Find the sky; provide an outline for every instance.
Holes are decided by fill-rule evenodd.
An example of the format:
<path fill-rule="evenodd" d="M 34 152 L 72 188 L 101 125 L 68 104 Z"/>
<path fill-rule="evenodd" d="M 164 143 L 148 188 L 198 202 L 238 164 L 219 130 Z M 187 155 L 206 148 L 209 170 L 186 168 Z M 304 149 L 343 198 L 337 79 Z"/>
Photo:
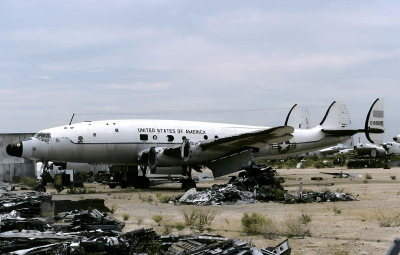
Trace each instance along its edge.
<path fill-rule="evenodd" d="M 400 134 L 398 104 L 400 77 L 400 1 L 234 1 L 174 1 L 152 0 L 142 1 L 80 0 L 56 1 L 0 0 L 0 132 L 36 132 L 43 129 L 68 124 L 75 112 L 74 122 L 105 119 L 173 119 L 269 126 L 283 125 L 288 112 L 295 103 L 308 107 L 313 125 L 319 124 L 329 105 L 336 99 L 346 104 L 352 118 L 354 128 L 363 128 L 366 114 L 376 98 L 385 98 L 385 142 Z"/>

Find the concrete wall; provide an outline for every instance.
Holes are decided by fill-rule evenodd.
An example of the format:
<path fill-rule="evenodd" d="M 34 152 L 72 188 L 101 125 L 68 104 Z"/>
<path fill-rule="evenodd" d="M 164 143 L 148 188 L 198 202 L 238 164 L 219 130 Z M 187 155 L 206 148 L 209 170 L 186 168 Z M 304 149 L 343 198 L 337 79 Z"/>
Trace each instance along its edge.
<path fill-rule="evenodd" d="M 8 144 L 32 137 L 36 133 L 0 133 L 0 181 L 10 181 L 13 177 L 18 176 L 25 176 L 33 178 L 36 178 L 36 172 L 35 165 L 33 161 L 17 157 L 9 156 L 6 152 L 6 148 Z"/>

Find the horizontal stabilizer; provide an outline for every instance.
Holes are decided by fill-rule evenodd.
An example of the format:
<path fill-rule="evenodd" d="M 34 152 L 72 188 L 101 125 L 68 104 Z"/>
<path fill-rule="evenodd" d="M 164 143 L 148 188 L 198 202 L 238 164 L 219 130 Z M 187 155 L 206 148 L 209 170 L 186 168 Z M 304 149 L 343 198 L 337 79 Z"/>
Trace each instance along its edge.
<path fill-rule="evenodd" d="M 322 129 L 321 131 L 326 134 L 337 136 L 352 136 L 358 133 L 362 133 L 367 132 L 377 134 L 384 133 L 384 130 L 380 129 L 377 129 L 373 128 L 375 129 L 370 129 L 366 131 L 365 129 L 349 130 L 334 130 Z"/>

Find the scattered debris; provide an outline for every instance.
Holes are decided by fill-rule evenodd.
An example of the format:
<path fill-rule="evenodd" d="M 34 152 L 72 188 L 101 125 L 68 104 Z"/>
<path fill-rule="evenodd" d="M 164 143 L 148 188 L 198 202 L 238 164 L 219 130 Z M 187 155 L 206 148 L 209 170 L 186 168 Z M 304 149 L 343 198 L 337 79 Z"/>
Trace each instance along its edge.
<path fill-rule="evenodd" d="M 243 204 L 253 203 L 259 201 L 283 200 L 283 195 L 284 191 L 281 183 L 283 183 L 285 179 L 276 177 L 276 171 L 264 164 L 251 164 L 249 165 L 241 165 L 241 168 L 245 170 L 239 173 L 239 180 L 234 175 L 231 179 L 228 184 L 220 185 L 213 185 L 211 189 L 199 192 L 194 188 L 186 192 L 183 196 L 178 199 L 173 196 L 165 202 L 173 201 L 177 204 L 215 205 L 229 205 L 238 203 Z"/>
<path fill-rule="evenodd" d="M 240 180 L 233 176 L 228 184 L 218 185 L 213 185 L 212 188 L 202 191 L 198 191 L 194 188 L 188 191 L 179 198 L 171 197 L 165 201 L 177 204 L 213 205 L 221 205 L 244 204 L 252 203 L 260 201 L 280 201 L 284 203 L 296 203 L 319 202 L 352 201 L 358 200 L 357 197 L 353 197 L 351 194 L 343 193 L 319 192 L 310 192 L 304 193 L 300 191 L 298 196 L 291 195 L 285 192 L 281 184 L 284 182 L 283 178 L 276 177 L 276 171 L 269 167 L 267 169 L 265 164 L 253 164 L 241 166 L 245 171 L 239 173 Z M 339 176 L 349 175 L 339 172 Z M 311 177 L 314 178 L 323 179 L 320 177 Z"/>
<path fill-rule="evenodd" d="M 297 203 L 322 202 L 326 202 L 347 201 L 358 201 L 358 195 L 355 197 L 349 194 L 345 193 L 333 193 L 328 191 L 324 192 L 319 192 L 311 191 L 309 192 L 301 193 L 297 196 L 291 195 L 292 194 L 285 193 L 285 199 L 284 203 L 288 204 Z"/>
<path fill-rule="evenodd" d="M 353 178 L 362 177 L 362 175 L 354 174 L 347 173 L 343 173 L 343 172 L 341 169 L 339 173 L 335 172 L 337 173 L 334 173 L 320 172 L 324 174 L 334 175 L 334 178 Z"/>
<path fill-rule="evenodd" d="M 44 201 L 51 200 L 50 194 L 40 192 L 14 193 L 1 193 L 0 200 L 1 209 L 0 220 L 0 253 L 24 255 L 31 254 L 54 254 L 58 255 L 71 254 L 77 255 L 97 252 L 131 254 L 163 254 L 167 255 L 176 254 L 248 254 L 290 254 L 290 248 L 287 240 L 277 246 L 262 250 L 251 246 L 245 242 L 235 239 L 231 239 L 216 235 L 205 234 L 195 235 L 159 236 L 151 229 L 138 229 L 125 233 L 121 232 L 125 224 L 96 209 L 90 210 L 73 211 L 60 213 L 55 216 L 49 216 L 46 221 L 39 218 L 23 218 L 22 215 L 38 215 L 40 211 L 40 204 Z M 245 195 L 243 199 L 249 199 L 251 192 L 241 191 Z M 231 183 L 226 187 L 234 187 Z"/>

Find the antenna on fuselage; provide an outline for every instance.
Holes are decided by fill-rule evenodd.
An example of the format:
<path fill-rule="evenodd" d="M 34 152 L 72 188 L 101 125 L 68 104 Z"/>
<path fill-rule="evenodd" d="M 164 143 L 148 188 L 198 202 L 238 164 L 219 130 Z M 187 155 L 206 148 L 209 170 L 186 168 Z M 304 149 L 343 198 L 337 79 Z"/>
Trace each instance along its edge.
<path fill-rule="evenodd" d="M 72 117 L 69 124 L 70 126 L 71 124 L 75 114 L 73 113 Z"/>

